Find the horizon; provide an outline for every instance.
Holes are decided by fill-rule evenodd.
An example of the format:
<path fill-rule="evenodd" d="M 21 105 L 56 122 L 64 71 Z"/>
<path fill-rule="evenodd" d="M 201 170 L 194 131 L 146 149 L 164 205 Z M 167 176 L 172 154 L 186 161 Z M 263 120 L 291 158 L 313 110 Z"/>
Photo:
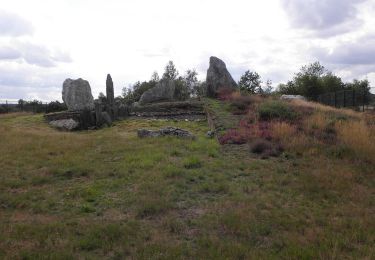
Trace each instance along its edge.
<path fill-rule="evenodd" d="M 279 83 L 286 83 L 304 65 L 317 61 L 347 82 L 356 79 L 368 79 L 372 86 L 375 81 L 375 35 L 373 11 L 375 11 L 375 0 L 341 1 L 337 0 L 300 2 L 296 0 L 271 0 L 266 3 L 259 1 L 234 1 L 229 4 L 222 1 L 193 1 L 178 3 L 168 0 L 153 2 L 145 0 L 136 2 L 112 0 L 105 2 L 100 1 L 68 0 L 55 2 L 14 0 L 4 2 L 0 10 L 0 100 L 38 99 L 44 101 L 61 100 L 62 83 L 67 78 L 82 78 L 89 81 L 95 98 L 105 90 L 105 80 L 108 73 L 113 77 L 116 97 L 121 94 L 122 88 L 139 81 L 149 80 L 155 70 L 161 75 L 168 61 L 172 60 L 182 75 L 188 69 L 196 69 L 200 80 L 205 80 L 210 56 L 216 56 L 224 61 L 236 82 L 246 70 L 257 71 L 264 82 L 268 79 L 272 80 L 274 89 Z"/>

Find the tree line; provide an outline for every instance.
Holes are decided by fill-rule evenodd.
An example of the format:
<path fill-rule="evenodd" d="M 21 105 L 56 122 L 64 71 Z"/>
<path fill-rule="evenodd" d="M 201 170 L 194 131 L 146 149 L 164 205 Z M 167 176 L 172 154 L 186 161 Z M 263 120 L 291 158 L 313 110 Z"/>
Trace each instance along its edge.
<path fill-rule="evenodd" d="M 320 95 L 332 92 L 346 90 L 354 90 L 367 96 L 370 96 L 370 84 L 367 79 L 361 80 L 355 79 L 351 82 L 343 82 L 341 78 L 336 75 L 332 72 L 328 70 L 322 65 L 318 62 L 315 62 L 308 65 L 302 67 L 299 72 L 294 75 L 293 79 L 289 81 L 285 84 L 280 84 L 278 87 L 277 92 L 281 94 L 301 95 L 312 101 L 317 101 Z"/>
<path fill-rule="evenodd" d="M 338 76 L 327 69 L 317 61 L 308 65 L 302 66 L 299 72 L 295 73 L 294 77 L 285 84 L 279 84 L 276 89 L 273 88 L 271 79 L 268 79 L 264 82 L 259 74 L 255 71 L 249 70 L 245 71 L 238 82 L 238 89 L 244 94 L 260 94 L 265 95 L 274 94 L 279 95 L 283 94 L 296 95 L 301 95 L 310 100 L 317 102 L 319 95 L 331 92 L 345 90 L 355 90 L 370 95 L 370 84 L 367 79 L 361 80 L 354 79 L 352 82 L 345 82 Z M 198 74 L 195 69 L 188 70 L 181 76 L 175 66 L 173 61 L 169 61 L 164 70 L 162 77 L 160 78 L 157 72 L 153 73 L 149 81 L 138 81 L 131 86 L 123 88 L 121 100 L 126 103 L 130 104 L 138 101 L 144 92 L 154 87 L 161 80 L 174 80 L 176 84 L 176 88 L 181 99 L 185 99 L 188 97 L 197 97 L 204 96 L 206 83 L 198 80 Z"/>
<path fill-rule="evenodd" d="M 153 72 L 149 81 L 144 81 L 142 82 L 138 81 L 129 87 L 124 87 L 122 90 L 122 97 L 123 101 L 127 104 L 131 104 L 138 101 L 144 92 L 156 86 L 159 81 L 164 80 L 170 80 L 174 81 L 176 89 L 176 93 L 177 99 L 184 100 L 190 97 L 196 97 L 203 96 L 205 93 L 204 82 L 200 82 L 197 78 L 198 74 L 195 69 L 190 69 L 186 71 L 184 75 L 180 75 L 173 61 L 169 61 L 165 67 L 161 79 L 157 71 Z"/>

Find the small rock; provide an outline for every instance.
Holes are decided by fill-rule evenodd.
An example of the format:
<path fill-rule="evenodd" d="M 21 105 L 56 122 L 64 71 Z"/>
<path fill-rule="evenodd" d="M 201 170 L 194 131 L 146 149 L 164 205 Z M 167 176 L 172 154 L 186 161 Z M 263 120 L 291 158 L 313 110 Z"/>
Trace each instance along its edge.
<path fill-rule="evenodd" d="M 215 132 L 213 131 L 208 131 L 206 134 L 207 137 L 212 138 L 215 136 Z"/>

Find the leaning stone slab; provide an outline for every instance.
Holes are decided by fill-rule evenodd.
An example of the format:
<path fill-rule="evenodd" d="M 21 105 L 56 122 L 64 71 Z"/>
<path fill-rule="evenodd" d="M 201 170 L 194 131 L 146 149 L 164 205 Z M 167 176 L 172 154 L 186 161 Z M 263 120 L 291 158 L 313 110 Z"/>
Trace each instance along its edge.
<path fill-rule="evenodd" d="M 142 138 L 147 137 L 151 137 L 170 136 L 175 136 L 180 138 L 195 139 L 195 136 L 191 133 L 189 131 L 178 128 L 172 127 L 167 127 L 158 130 L 154 130 L 140 129 L 137 130 L 138 137 Z"/>
<path fill-rule="evenodd" d="M 175 83 L 171 80 L 161 80 L 156 86 L 150 89 L 143 93 L 139 101 L 141 105 L 149 103 L 161 102 L 166 101 L 173 101 L 175 98 Z"/>
<path fill-rule="evenodd" d="M 56 128 L 60 130 L 71 131 L 76 129 L 79 127 L 79 123 L 72 119 L 60 119 L 62 120 L 57 120 L 49 122 L 49 123 L 51 126 Z"/>
<path fill-rule="evenodd" d="M 63 84 L 62 98 L 67 106 L 69 111 L 90 110 L 94 110 L 94 100 L 91 92 L 91 88 L 89 82 L 80 78 L 76 80 L 66 79 Z"/>
<path fill-rule="evenodd" d="M 213 57 L 210 57 L 210 64 L 207 73 L 206 81 L 207 87 L 206 92 L 207 90 L 207 96 L 212 97 L 216 97 L 220 88 L 236 89 L 237 85 L 236 83 L 233 79 L 226 67 L 226 65 L 223 61 L 216 57 L 211 56 Z"/>

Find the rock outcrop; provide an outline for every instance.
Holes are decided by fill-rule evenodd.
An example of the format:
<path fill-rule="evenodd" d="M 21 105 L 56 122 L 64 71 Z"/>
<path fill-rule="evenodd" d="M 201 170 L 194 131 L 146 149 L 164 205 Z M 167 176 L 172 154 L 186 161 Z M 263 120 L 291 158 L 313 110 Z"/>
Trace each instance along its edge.
<path fill-rule="evenodd" d="M 143 93 L 139 101 L 141 105 L 149 103 L 152 103 L 166 101 L 173 101 L 175 97 L 175 83 L 171 80 L 161 80 L 156 86 L 150 89 Z"/>
<path fill-rule="evenodd" d="M 181 138 L 195 139 L 195 136 L 189 132 L 189 131 L 178 128 L 172 127 L 167 127 L 159 130 L 155 130 L 139 129 L 137 131 L 138 137 L 142 138 L 147 137 L 151 137 L 170 136 L 175 136 Z"/>
<path fill-rule="evenodd" d="M 89 82 L 80 78 L 76 80 L 66 79 L 63 84 L 62 98 L 67 106 L 69 111 L 90 110 L 94 110 L 94 100 L 91 92 L 91 88 Z"/>
<path fill-rule="evenodd" d="M 212 97 L 216 97 L 219 89 L 222 88 L 235 89 L 237 86 L 236 82 L 233 79 L 231 75 L 228 71 L 224 62 L 216 57 L 210 57 L 210 64 L 209 68 L 207 72 L 206 82 L 207 86 L 207 96 Z"/>

